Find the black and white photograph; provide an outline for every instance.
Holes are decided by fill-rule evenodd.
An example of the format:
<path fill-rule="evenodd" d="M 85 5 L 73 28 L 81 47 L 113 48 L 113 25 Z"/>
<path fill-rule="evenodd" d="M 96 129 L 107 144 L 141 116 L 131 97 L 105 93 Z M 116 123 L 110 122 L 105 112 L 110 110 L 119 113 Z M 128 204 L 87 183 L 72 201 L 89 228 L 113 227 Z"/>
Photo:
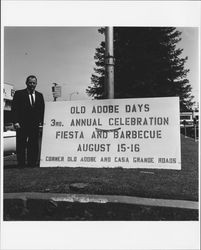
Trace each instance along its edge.
<path fill-rule="evenodd" d="M 57 5 L 55 1 L 46 2 L 32 1 L 28 3 L 13 3 L 4 1 L 4 22 L 1 27 L 3 50 L 2 48 L 1 107 L 1 149 L 1 181 L 2 249 L 199 249 L 199 167 L 200 65 L 200 17 L 200 11 L 196 12 L 199 2 L 179 1 L 177 5 L 172 1 L 158 4 L 162 11 L 175 9 L 172 14 L 174 21 L 155 10 L 156 3 L 151 1 L 146 2 L 155 12 L 156 17 L 149 13 L 147 5 L 128 2 L 123 7 L 127 12 L 118 15 L 118 11 L 122 8 L 121 1 L 112 3 L 115 12 L 111 14 L 111 5 L 105 2 L 104 7 L 85 1 L 64 1 Z M 90 14 L 88 22 L 85 16 L 93 10 L 93 18 L 97 9 L 104 11 L 103 17 L 110 13 L 103 22 L 99 12 L 95 22 Z M 21 18 L 17 15 L 11 18 L 14 8 L 24 6 L 21 12 Z M 163 231 L 171 237 L 165 245 Z M 54 8 L 58 10 L 54 22 L 51 18 Z M 41 16 L 47 6 L 47 21 Z M 137 13 L 137 9 L 142 10 L 138 14 L 140 18 L 134 17 L 131 10 Z M 194 20 L 187 20 L 188 12 L 191 17 L 195 10 Z M 150 15 L 145 22 L 143 10 Z M 30 15 L 37 19 L 36 9 L 38 9 L 38 20 L 32 20 Z M 148 238 L 147 242 L 143 242 L 144 236 Z M 66 11 L 70 16 L 62 16 Z M 100 243 L 94 242 L 103 237 Z M 13 240 L 10 244 L 9 234 Z M 132 237 L 131 231 L 137 235 Z M 40 240 L 35 241 L 33 235 Z"/>

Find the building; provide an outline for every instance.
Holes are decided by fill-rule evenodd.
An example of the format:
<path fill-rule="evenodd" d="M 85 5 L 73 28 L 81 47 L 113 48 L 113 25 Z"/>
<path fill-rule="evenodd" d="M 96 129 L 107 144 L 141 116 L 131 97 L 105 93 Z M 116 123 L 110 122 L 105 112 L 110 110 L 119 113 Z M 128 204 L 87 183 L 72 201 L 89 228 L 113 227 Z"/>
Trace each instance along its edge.
<path fill-rule="evenodd" d="M 3 91 L 3 95 L 4 111 L 4 127 L 10 125 L 8 124 L 12 123 L 11 108 L 13 97 L 15 92 L 14 87 L 13 85 L 6 83 L 4 83 Z"/>

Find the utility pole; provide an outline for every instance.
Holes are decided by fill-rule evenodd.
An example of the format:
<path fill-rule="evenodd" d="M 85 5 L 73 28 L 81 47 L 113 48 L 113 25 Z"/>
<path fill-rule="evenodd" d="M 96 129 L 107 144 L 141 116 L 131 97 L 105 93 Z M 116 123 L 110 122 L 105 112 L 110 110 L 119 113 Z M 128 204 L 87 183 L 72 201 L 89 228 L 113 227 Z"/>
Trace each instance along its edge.
<path fill-rule="evenodd" d="M 105 98 L 108 99 L 114 99 L 114 64 L 113 45 L 113 27 L 106 27 L 105 30 Z"/>

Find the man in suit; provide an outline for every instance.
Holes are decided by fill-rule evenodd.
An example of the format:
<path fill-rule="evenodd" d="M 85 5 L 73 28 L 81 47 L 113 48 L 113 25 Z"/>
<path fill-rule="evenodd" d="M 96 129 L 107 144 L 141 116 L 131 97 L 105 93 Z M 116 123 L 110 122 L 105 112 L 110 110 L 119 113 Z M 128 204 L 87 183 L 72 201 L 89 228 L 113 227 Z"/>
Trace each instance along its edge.
<path fill-rule="evenodd" d="M 16 131 L 16 146 L 18 166 L 21 167 L 25 167 L 26 159 L 26 151 L 27 153 L 27 163 L 29 167 L 34 167 L 36 166 L 39 153 L 39 127 L 43 124 L 44 108 L 44 99 L 42 93 L 35 90 L 37 83 L 37 78 L 33 75 L 29 75 L 26 80 L 26 84 L 27 88 L 25 89 L 16 91 L 13 98 L 12 107 L 13 121 Z"/>

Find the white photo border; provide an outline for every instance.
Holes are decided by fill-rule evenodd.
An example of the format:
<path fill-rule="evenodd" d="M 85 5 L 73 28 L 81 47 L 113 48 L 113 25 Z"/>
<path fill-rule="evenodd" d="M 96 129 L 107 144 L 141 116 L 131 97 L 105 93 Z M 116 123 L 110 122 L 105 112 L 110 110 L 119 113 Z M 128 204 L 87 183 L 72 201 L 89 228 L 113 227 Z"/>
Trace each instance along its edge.
<path fill-rule="evenodd" d="M 199 241 L 200 237 L 199 226 L 199 222 L 111 222 L 7 222 L 3 221 L 3 167 L 1 167 L 1 248 L 4 249 L 199 249 Z M 4 52 L 4 27 L 7 26 L 163 26 L 186 27 L 198 27 L 200 30 L 200 8 L 201 6 L 199 1 L 2 1 L 1 47 L 1 51 Z M 1 53 L 1 82 L 3 83 L 4 62 L 3 53 Z M 3 157 L 1 157 L 1 166 L 3 166 Z M 2 139 L 1 142 L 1 155 L 3 155 L 2 150 Z M 1 122 L 3 116 L 1 111 Z M 1 105 L 3 101 L 1 97 Z"/>

